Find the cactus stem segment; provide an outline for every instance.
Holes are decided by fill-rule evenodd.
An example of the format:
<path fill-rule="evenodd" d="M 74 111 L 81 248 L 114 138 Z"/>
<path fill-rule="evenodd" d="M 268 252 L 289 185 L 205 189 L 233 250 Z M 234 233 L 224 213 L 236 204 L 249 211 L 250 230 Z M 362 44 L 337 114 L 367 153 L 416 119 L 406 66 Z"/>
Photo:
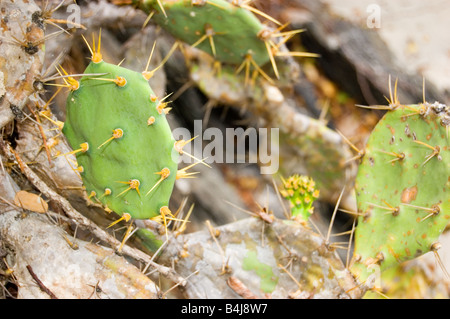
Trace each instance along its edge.
<path fill-rule="evenodd" d="M 364 213 L 358 220 L 355 236 L 354 256 L 351 271 L 362 281 L 370 277 L 369 265 L 381 251 L 384 255 L 384 260 L 379 269 L 384 270 L 433 250 L 431 246 L 444 230 L 448 222 L 448 215 L 442 214 L 448 212 L 448 154 L 446 146 L 445 130 L 448 130 L 448 106 L 440 103 L 429 104 L 423 95 L 423 104 L 401 105 L 397 97 L 397 80 L 394 85 L 389 84 L 388 111 L 374 129 L 366 147 L 366 154 L 371 154 L 362 159 L 355 184 L 359 212 Z M 407 241 L 403 238 L 408 236 L 412 236 Z"/>

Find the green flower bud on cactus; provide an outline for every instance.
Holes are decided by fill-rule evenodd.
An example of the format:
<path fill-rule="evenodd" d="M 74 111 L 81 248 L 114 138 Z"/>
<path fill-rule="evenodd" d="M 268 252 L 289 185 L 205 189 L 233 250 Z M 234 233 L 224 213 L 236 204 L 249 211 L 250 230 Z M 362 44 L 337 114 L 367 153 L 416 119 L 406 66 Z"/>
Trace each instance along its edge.
<path fill-rule="evenodd" d="M 286 180 L 283 179 L 283 185 L 284 189 L 280 190 L 281 195 L 285 198 L 289 200 L 290 204 L 292 217 L 304 223 L 306 223 L 311 215 L 313 214 L 314 209 L 313 204 L 315 200 L 319 197 L 319 191 L 315 187 L 315 183 L 312 178 L 305 176 L 295 174 L 291 176 Z"/>

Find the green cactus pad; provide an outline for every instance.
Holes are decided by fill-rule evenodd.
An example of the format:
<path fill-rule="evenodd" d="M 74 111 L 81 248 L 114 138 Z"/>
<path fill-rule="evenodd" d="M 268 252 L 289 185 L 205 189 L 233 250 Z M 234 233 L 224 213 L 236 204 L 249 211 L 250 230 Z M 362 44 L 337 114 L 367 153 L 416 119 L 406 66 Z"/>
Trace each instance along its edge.
<path fill-rule="evenodd" d="M 101 61 L 97 63 L 91 62 L 85 70 L 85 74 L 106 74 L 97 76 L 83 76 L 79 88 L 70 93 L 67 100 L 66 120 L 63 131 L 73 149 L 78 149 L 80 144 L 88 143 L 89 148 L 86 152 L 81 151 L 76 153 L 78 165 L 82 168 L 80 174 L 88 194 L 119 215 L 127 213 L 133 218 L 140 219 L 151 218 L 159 215 L 161 207 L 168 206 L 177 171 L 178 152 L 174 150 L 174 140 L 163 109 L 156 106 L 161 105 L 142 74 Z M 160 172 L 166 168 L 170 173 L 163 181 Z M 112 81 L 118 78 L 127 80 L 119 85 Z M 123 135 L 117 135 L 113 138 L 113 132 L 121 132 L 117 129 L 122 130 Z M 135 180 L 139 181 L 137 186 Z"/>
<path fill-rule="evenodd" d="M 160 6 L 156 0 L 135 0 L 133 3 L 146 12 L 156 11 L 152 19 L 175 37 L 191 45 L 195 44 L 208 33 L 212 35 L 216 59 L 222 62 L 237 65 L 242 64 L 249 53 L 257 65 L 261 66 L 269 62 L 270 58 L 265 42 L 260 36 L 265 28 L 252 12 L 245 8 L 238 7 L 224 0 L 195 1 L 203 4 L 193 5 L 191 1 L 175 0 L 160 1 L 166 15 L 162 11 Z M 196 47 L 210 54 L 214 55 L 209 37 L 196 46 Z"/>
<path fill-rule="evenodd" d="M 356 180 L 356 192 L 359 216 L 355 236 L 354 262 L 352 272 L 363 281 L 373 270 L 372 265 L 379 265 L 381 271 L 399 263 L 416 257 L 436 248 L 438 238 L 450 220 L 450 155 L 448 131 L 450 110 L 445 105 L 437 103 L 431 104 L 426 103 L 418 105 L 399 105 L 385 115 L 374 129 L 368 141 L 364 157 L 359 168 Z"/>

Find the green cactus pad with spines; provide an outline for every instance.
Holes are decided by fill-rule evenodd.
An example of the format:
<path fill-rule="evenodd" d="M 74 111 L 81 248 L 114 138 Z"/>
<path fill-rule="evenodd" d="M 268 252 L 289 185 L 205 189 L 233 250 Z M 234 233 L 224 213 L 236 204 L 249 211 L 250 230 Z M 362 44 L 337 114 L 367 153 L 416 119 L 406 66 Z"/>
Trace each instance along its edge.
<path fill-rule="evenodd" d="M 205 33 L 207 29 L 211 30 L 215 49 L 215 58 L 221 62 L 238 65 L 244 62 L 246 56 L 249 52 L 254 60 L 260 67 L 271 60 L 264 41 L 258 35 L 265 28 L 252 12 L 247 9 L 236 6 L 224 0 L 209 0 L 202 5 L 192 5 L 191 1 L 175 0 L 160 1 L 167 16 L 166 18 L 156 0 L 135 0 L 134 4 L 146 12 L 156 11 L 152 19 L 175 37 L 191 45 L 195 44 Z M 210 40 L 207 38 L 195 47 L 213 55 Z"/>
<path fill-rule="evenodd" d="M 319 191 L 315 187 L 315 183 L 311 177 L 305 176 L 294 174 L 296 175 L 290 176 L 287 180 L 283 180 L 283 188 L 280 192 L 282 196 L 288 199 L 290 203 L 292 217 L 300 220 L 306 222 L 312 214 L 314 210 L 313 204 L 315 200 L 319 197 Z"/>
<path fill-rule="evenodd" d="M 399 263 L 429 252 L 450 220 L 450 155 L 448 129 L 449 108 L 442 104 L 437 103 L 431 104 L 425 103 L 417 105 L 400 105 L 387 112 L 374 129 L 368 141 L 363 159 L 360 165 L 356 180 L 356 192 L 359 217 L 355 235 L 355 246 L 352 272 L 363 282 L 373 270 L 371 265 L 379 265 L 381 271 Z"/>
<path fill-rule="evenodd" d="M 87 142 L 89 146 L 88 151 L 76 153 L 78 165 L 83 168 L 80 174 L 88 194 L 94 194 L 93 201 L 97 200 L 110 209 L 120 215 L 127 213 L 133 218 L 140 219 L 151 218 L 160 215 L 160 208 L 168 205 L 176 176 L 178 155 L 174 148 L 174 140 L 164 112 L 157 111 L 158 101 L 148 83 L 141 73 L 101 61 L 97 63 L 91 62 L 85 70 L 85 74 L 107 74 L 96 76 L 83 76 L 80 81 L 80 87 L 69 94 L 67 101 L 66 120 L 63 131 L 73 149 L 78 149 L 80 144 Z M 162 175 L 155 174 L 165 168 L 170 169 L 170 175 L 156 186 L 153 191 L 146 195 L 160 179 Z M 135 178 L 139 181 L 139 192 L 135 189 L 128 189 L 130 185 L 126 183 Z M 123 87 L 113 82 L 98 79 L 115 79 L 121 77 L 127 81 Z M 113 131 L 120 128 L 123 132 L 123 136 L 106 142 L 111 138 Z M 154 122 L 149 124 L 148 119 L 154 116 Z M 111 194 L 104 194 L 106 189 L 111 189 Z"/>

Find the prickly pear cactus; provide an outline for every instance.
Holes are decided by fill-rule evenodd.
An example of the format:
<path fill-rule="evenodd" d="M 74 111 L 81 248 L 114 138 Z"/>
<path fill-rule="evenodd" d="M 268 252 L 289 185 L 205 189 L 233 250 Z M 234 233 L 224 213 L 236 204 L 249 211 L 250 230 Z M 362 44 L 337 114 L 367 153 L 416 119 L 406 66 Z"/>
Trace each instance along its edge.
<path fill-rule="evenodd" d="M 166 103 L 156 97 L 143 74 L 104 62 L 101 58 L 95 59 L 95 52 L 93 60 L 85 70 L 85 74 L 91 74 L 82 77 L 78 85 L 74 86 L 67 100 L 67 118 L 63 131 L 76 154 L 79 172 L 87 192 L 92 200 L 99 201 L 108 208 L 120 215 L 126 214 L 133 218 L 141 219 L 156 217 L 162 212 L 167 213 L 168 203 L 177 173 L 177 163 L 179 152 L 175 149 L 180 146 L 174 140 L 166 118 Z"/>
<path fill-rule="evenodd" d="M 315 183 L 311 178 L 307 176 L 296 175 L 290 176 L 287 180 L 283 180 L 283 187 L 285 188 L 280 191 L 281 195 L 289 200 L 291 207 L 291 211 L 292 217 L 306 223 L 314 211 L 313 203 L 319 196 L 319 191 L 315 187 Z"/>
<path fill-rule="evenodd" d="M 175 37 L 208 53 L 216 57 L 218 61 L 240 65 L 249 53 L 254 61 L 259 65 L 267 63 L 270 58 L 265 43 L 262 38 L 264 27 L 251 11 L 233 4 L 224 0 L 192 1 L 169 0 L 165 1 L 147 0 L 137 0 L 132 2 L 148 13 L 154 11 L 157 12 L 151 18 Z"/>
<path fill-rule="evenodd" d="M 355 247 L 352 271 L 363 282 L 378 264 L 381 271 L 406 260 L 412 259 L 429 251 L 434 251 L 439 248 L 438 238 L 450 220 L 450 157 L 449 140 L 450 108 L 440 103 L 425 103 L 417 105 L 391 105 L 391 109 L 376 126 L 369 139 L 356 179 L 356 191 L 359 217 L 355 235 Z"/>

